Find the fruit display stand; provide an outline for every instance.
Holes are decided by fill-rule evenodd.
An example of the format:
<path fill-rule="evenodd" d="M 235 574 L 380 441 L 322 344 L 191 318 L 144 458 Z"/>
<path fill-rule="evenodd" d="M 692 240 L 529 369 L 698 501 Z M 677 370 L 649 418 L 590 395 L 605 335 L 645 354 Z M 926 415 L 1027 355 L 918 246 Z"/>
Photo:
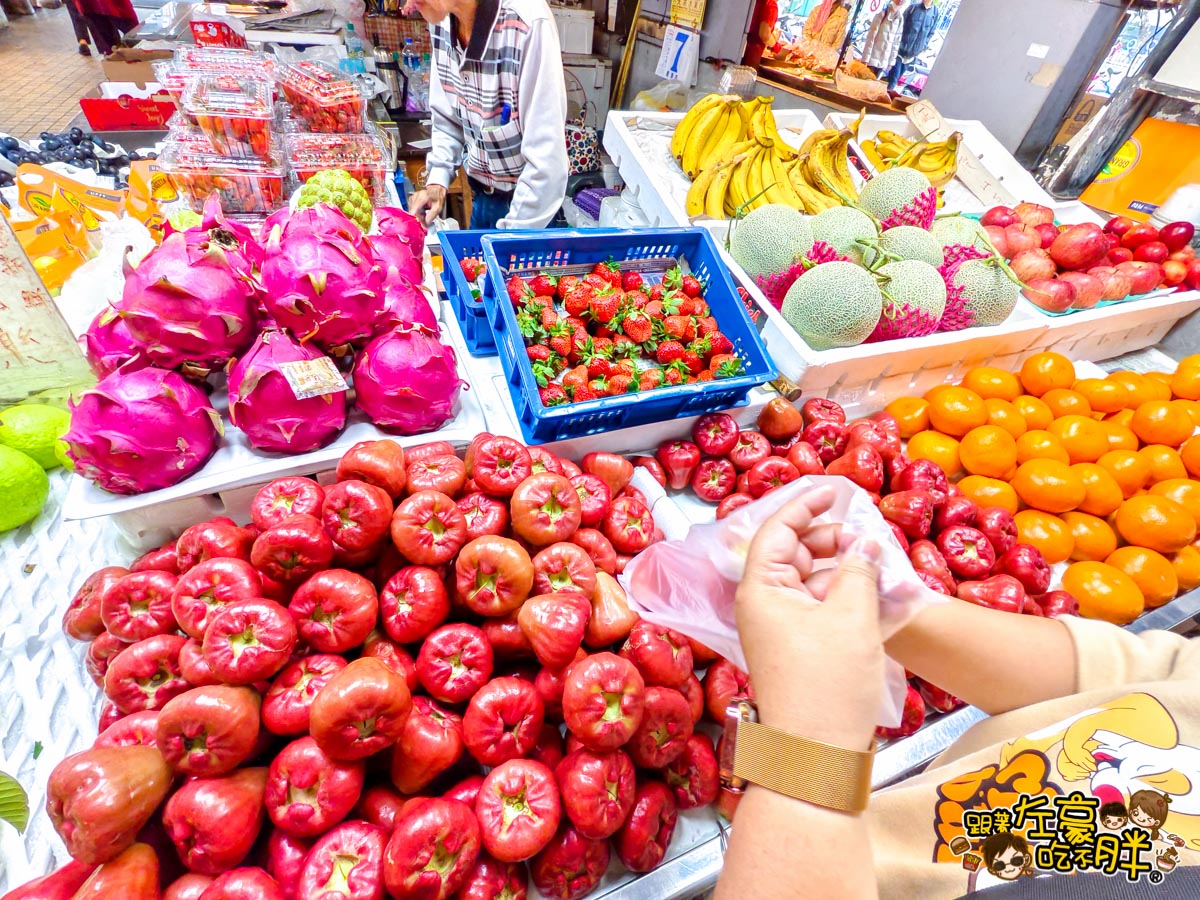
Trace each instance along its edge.
<path fill-rule="evenodd" d="M 671 135 L 684 113 L 664 113 L 615 110 L 610 112 L 604 132 L 604 147 L 618 168 L 623 183 L 636 199 L 649 225 L 660 227 L 683 226 L 691 224 L 685 210 L 686 196 L 691 183 L 670 153 Z M 809 110 L 775 110 L 775 120 L 781 136 L 793 147 L 799 148 L 805 136 L 821 127 L 820 122 Z"/>

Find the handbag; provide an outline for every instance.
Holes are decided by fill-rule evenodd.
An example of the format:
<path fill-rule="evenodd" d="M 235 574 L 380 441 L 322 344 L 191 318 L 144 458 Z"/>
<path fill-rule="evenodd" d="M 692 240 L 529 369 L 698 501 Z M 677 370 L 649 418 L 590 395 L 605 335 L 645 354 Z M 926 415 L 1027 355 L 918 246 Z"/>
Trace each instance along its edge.
<path fill-rule="evenodd" d="M 588 110 L 591 109 L 594 117 L 595 111 L 594 105 L 588 100 L 577 118 L 567 120 L 565 127 L 565 137 L 569 163 L 568 175 L 572 176 L 599 171 L 601 167 L 599 152 L 599 142 L 598 131 L 595 126 L 588 124 Z"/>

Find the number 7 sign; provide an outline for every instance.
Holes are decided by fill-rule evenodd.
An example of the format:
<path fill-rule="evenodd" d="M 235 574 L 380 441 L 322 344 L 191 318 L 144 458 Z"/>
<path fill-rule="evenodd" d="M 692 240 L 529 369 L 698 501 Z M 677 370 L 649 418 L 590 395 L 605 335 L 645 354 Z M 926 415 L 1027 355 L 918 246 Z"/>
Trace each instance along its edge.
<path fill-rule="evenodd" d="M 678 81 L 688 84 L 694 83 L 697 73 L 699 49 L 699 34 L 670 24 L 665 30 L 662 49 L 656 69 L 656 74 L 665 79 Z"/>

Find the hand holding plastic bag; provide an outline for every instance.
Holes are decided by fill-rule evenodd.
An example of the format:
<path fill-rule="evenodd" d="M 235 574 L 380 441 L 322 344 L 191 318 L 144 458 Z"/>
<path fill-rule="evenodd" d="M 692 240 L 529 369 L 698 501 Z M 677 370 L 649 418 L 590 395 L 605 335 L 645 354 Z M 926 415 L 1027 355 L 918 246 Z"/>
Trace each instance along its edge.
<path fill-rule="evenodd" d="M 806 476 L 710 525 L 692 526 L 683 540 L 667 540 L 651 546 L 631 562 L 620 579 L 628 593 L 631 608 L 650 621 L 667 626 L 702 642 L 743 669 L 748 668 L 736 627 L 735 593 L 744 572 L 749 546 L 763 523 L 788 502 L 813 488 L 828 485 L 834 492 L 832 507 L 816 518 L 813 525 L 840 524 L 844 533 L 873 539 L 880 547 L 879 618 L 881 637 L 885 640 L 900 629 L 925 605 L 946 602 L 950 599 L 929 589 L 920 581 L 888 525 L 867 494 L 845 478 L 832 476 Z M 903 667 L 888 661 L 887 696 L 881 699 L 877 724 L 892 727 L 899 724 L 905 689 Z M 813 573 L 836 565 L 836 559 L 816 559 Z"/>

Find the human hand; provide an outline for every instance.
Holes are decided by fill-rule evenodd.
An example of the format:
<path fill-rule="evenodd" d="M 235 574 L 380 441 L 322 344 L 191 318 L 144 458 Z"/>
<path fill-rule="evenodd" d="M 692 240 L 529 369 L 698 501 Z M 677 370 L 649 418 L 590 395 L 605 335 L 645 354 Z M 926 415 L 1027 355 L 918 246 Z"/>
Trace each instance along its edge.
<path fill-rule="evenodd" d="M 426 226 L 432 225 L 434 221 L 441 213 L 444 207 L 447 194 L 447 189 L 441 185 L 429 184 L 426 188 L 415 193 L 411 200 L 412 214 L 422 221 Z"/>
<path fill-rule="evenodd" d="M 839 525 L 814 525 L 812 520 L 832 506 L 834 489 L 823 487 L 809 491 L 784 506 L 764 524 L 751 543 L 744 575 L 736 594 L 736 621 L 763 723 L 796 735 L 855 750 L 867 750 L 873 735 L 884 682 L 884 655 L 878 615 L 878 544 L 843 533 Z M 840 557 L 837 568 L 813 574 L 814 559 Z"/>

